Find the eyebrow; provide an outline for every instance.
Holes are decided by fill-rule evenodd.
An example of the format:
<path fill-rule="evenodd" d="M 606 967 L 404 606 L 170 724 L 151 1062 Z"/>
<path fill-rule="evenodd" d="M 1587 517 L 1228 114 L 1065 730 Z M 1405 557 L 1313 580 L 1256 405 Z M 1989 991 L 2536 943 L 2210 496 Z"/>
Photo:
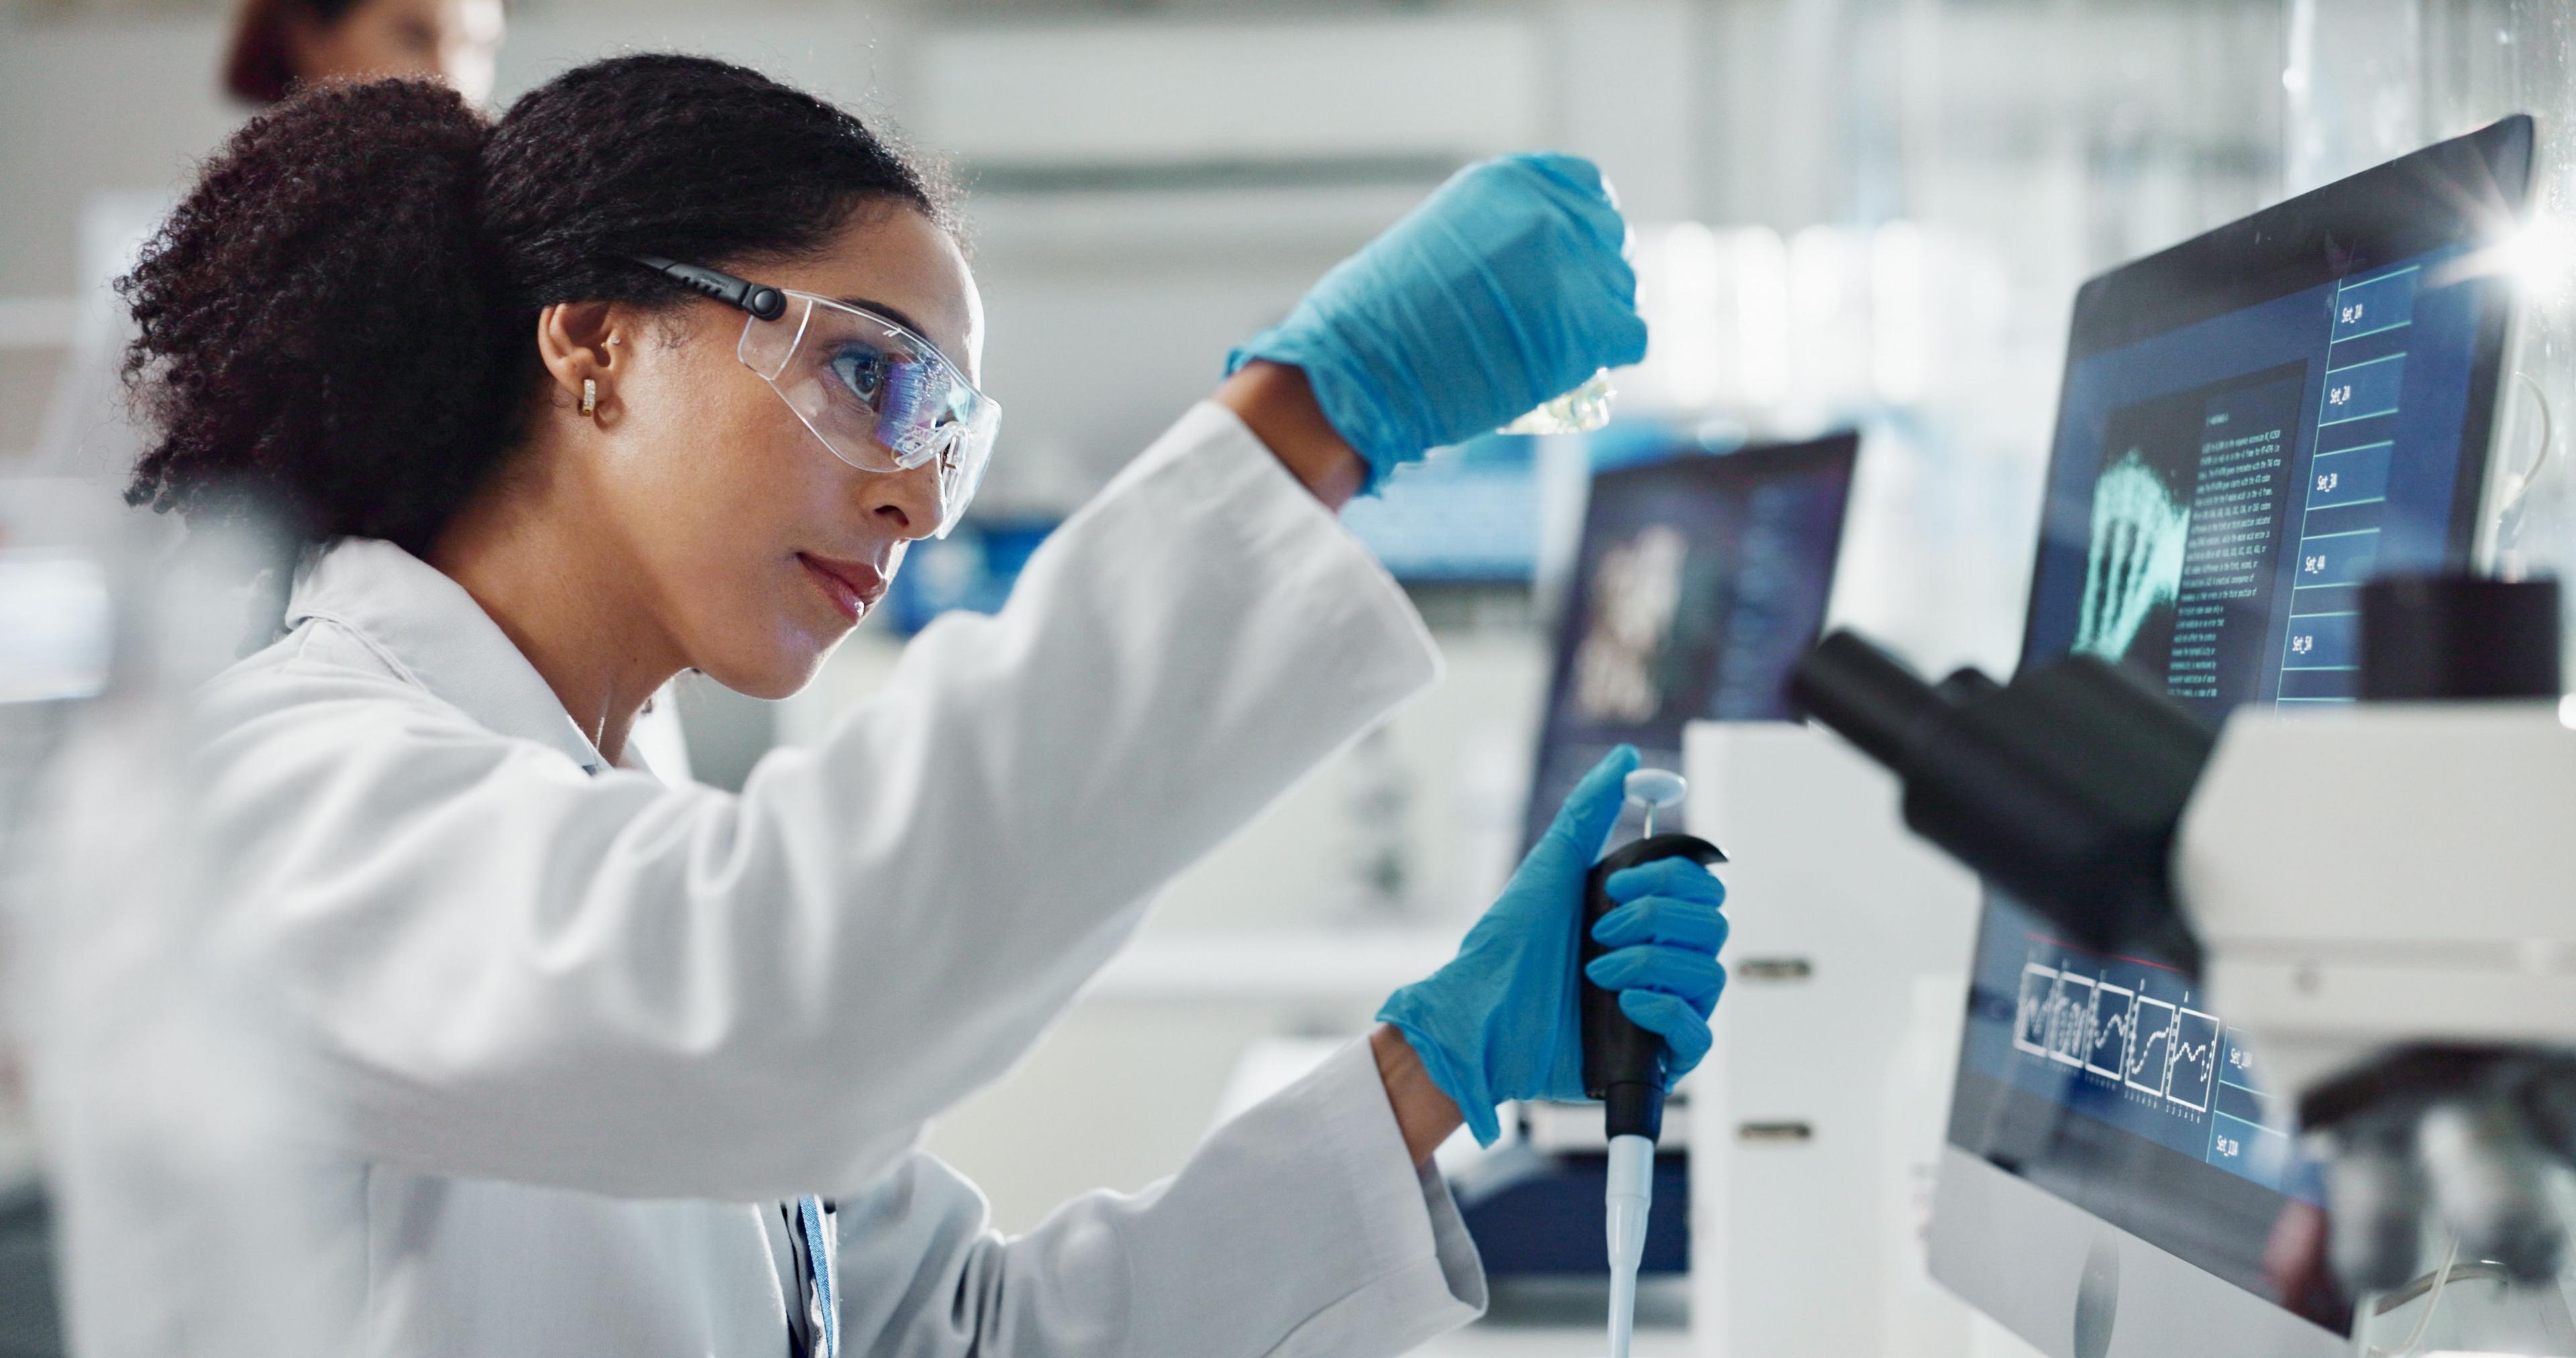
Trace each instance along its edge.
<path fill-rule="evenodd" d="M 851 307 L 876 313 L 893 320 L 927 339 L 927 331 L 922 325 L 900 309 L 880 301 L 861 297 L 845 296 L 833 299 Z"/>

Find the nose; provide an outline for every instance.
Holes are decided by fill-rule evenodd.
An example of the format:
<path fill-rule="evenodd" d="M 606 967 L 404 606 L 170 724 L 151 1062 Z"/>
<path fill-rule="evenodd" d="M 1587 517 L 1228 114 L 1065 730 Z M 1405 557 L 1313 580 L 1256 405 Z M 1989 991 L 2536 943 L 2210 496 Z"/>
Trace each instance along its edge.
<path fill-rule="evenodd" d="M 860 480 L 867 512 L 892 529 L 904 540 L 917 540 L 931 537 L 940 527 L 943 502 L 937 458 L 918 466 L 902 471 L 862 473 Z"/>

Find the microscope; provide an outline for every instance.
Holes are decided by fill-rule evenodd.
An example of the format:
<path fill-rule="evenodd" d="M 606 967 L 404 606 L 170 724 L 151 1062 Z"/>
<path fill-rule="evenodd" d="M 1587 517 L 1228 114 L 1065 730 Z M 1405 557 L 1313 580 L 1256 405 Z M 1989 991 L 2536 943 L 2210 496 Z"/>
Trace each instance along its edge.
<path fill-rule="evenodd" d="M 2556 1278 L 2567 1261 L 2567 1229 L 2549 1182 L 2576 1159 L 2576 732 L 2562 715 L 2557 586 L 2448 575 L 2380 579 L 2363 589 L 2359 703 L 2319 710 L 2247 705 L 2214 730 L 2127 672 L 2087 655 L 2029 668 L 2004 685 L 1970 668 L 1929 684 L 1859 635 L 1837 631 L 1808 654 L 1790 685 L 1796 703 L 1899 777 L 1907 825 L 2084 946 L 2160 960 L 2194 974 L 2252 1039 L 2322 1173 L 2327 1203 L 2325 1258 L 2350 1295 L 2392 1294 L 2429 1267 L 2427 1235 L 2527 1286 Z"/>

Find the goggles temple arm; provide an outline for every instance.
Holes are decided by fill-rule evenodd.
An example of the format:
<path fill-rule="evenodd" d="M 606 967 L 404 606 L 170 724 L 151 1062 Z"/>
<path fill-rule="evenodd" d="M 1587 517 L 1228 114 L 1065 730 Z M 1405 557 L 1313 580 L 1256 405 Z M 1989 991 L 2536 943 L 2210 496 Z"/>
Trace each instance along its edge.
<path fill-rule="evenodd" d="M 786 310 L 786 296 L 777 288 L 753 283 L 723 271 L 649 255 L 634 255 L 631 260 L 695 291 L 748 313 L 759 320 L 774 321 Z"/>

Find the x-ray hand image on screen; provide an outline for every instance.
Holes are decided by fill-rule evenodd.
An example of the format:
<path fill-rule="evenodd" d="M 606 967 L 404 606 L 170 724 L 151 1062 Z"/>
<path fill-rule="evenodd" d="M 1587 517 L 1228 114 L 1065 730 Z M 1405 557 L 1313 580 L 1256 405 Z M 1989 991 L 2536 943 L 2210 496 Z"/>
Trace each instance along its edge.
<path fill-rule="evenodd" d="M 2288 502 L 2289 458 L 2306 380 L 2306 364 L 2293 363 L 2116 407 L 2104 421 L 2098 477 L 2093 482 L 2083 580 L 2071 650 L 2127 665 L 2181 700 L 2215 700 L 2236 679 L 2249 679 L 2262 667 L 2260 628 L 2231 620 L 2266 617 L 2276 585 L 2272 568 Z"/>
<path fill-rule="evenodd" d="M 2169 643 L 2173 612 L 2182 572 L 2184 541 L 2189 522 L 2189 505 L 2159 470 L 2147 464 L 2141 448 L 2133 445 L 2106 466 L 2095 488 L 2085 587 L 2074 650 L 2116 662 L 2126 660 L 2152 622 L 2159 639 Z"/>

